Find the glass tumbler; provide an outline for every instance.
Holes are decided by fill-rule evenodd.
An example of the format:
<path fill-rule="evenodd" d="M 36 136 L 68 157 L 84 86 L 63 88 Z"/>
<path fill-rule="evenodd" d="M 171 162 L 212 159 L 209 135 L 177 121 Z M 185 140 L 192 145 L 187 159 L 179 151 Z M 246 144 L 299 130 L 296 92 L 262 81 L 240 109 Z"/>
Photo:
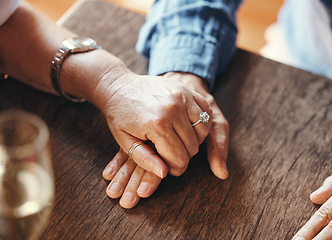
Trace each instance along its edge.
<path fill-rule="evenodd" d="M 37 239 L 51 212 L 54 193 L 54 184 L 49 145 L 49 131 L 47 126 L 44 121 L 37 116 L 33 114 L 18 110 L 10 110 L 8 111 L 0 112 L 0 239 L 3 240 Z"/>

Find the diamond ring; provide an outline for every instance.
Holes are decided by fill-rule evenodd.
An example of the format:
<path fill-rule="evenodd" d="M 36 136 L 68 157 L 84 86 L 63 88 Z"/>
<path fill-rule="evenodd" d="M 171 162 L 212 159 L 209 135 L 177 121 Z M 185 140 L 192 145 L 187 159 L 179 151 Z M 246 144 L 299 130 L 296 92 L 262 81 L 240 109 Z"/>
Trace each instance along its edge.
<path fill-rule="evenodd" d="M 193 127 L 197 125 L 202 122 L 202 123 L 206 123 L 208 122 L 210 117 L 208 113 L 206 112 L 201 112 L 199 116 L 199 120 L 192 124 L 192 128 Z"/>

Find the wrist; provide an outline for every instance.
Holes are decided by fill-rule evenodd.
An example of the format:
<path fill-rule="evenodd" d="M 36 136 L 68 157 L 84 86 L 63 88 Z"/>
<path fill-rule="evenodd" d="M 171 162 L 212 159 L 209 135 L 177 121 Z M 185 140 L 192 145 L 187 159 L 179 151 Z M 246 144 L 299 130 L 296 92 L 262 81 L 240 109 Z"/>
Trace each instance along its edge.
<path fill-rule="evenodd" d="M 105 86 L 106 88 L 112 84 L 118 77 L 128 70 L 125 66 L 123 62 L 106 51 L 101 49 L 93 51 L 84 53 L 70 55 L 63 64 L 61 72 L 61 81 L 62 89 L 67 93 L 80 98 L 84 98 L 100 108 L 103 103 L 103 92 L 106 91 L 100 87 Z"/>
<path fill-rule="evenodd" d="M 124 63 L 118 59 L 116 61 L 112 61 L 112 64 L 106 67 L 106 68 L 98 78 L 96 85 L 90 90 L 90 94 L 89 101 L 99 108 L 100 110 L 104 112 L 107 110 L 107 105 L 111 104 L 112 98 L 121 87 L 126 84 L 126 80 L 130 79 L 129 75 L 134 75 L 134 73 L 128 69 Z"/>

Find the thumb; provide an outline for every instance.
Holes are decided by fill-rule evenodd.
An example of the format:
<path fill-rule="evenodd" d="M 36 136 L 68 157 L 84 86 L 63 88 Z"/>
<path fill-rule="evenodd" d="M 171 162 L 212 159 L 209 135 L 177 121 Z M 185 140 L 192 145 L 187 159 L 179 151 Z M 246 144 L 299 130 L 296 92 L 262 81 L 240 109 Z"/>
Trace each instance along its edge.
<path fill-rule="evenodd" d="M 228 178 L 229 174 L 227 168 L 226 162 L 227 160 L 227 156 L 228 144 L 224 142 L 222 142 L 222 144 L 218 143 L 214 135 L 210 133 L 210 134 L 207 139 L 208 160 L 210 165 L 210 167 L 215 176 L 221 179 L 225 179 Z"/>

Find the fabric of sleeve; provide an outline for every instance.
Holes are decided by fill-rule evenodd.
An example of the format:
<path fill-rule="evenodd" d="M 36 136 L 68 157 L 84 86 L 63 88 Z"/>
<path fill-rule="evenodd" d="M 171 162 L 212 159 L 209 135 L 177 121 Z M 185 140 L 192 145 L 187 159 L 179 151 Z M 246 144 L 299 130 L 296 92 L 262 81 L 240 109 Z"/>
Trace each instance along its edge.
<path fill-rule="evenodd" d="M 149 75 L 157 75 L 172 71 L 190 72 L 203 78 L 208 81 L 209 87 L 213 87 L 215 76 L 225 70 L 228 63 L 236 50 L 236 39 L 237 31 L 235 14 L 242 1 L 238 0 L 156 0 L 152 6 L 145 23 L 141 29 L 136 47 L 137 51 L 149 58 Z"/>
<path fill-rule="evenodd" d="M 0 3 L 0 26 L 6 21 L 17 8 L 21 1 L 22 0 L 1 0 Z"/>

